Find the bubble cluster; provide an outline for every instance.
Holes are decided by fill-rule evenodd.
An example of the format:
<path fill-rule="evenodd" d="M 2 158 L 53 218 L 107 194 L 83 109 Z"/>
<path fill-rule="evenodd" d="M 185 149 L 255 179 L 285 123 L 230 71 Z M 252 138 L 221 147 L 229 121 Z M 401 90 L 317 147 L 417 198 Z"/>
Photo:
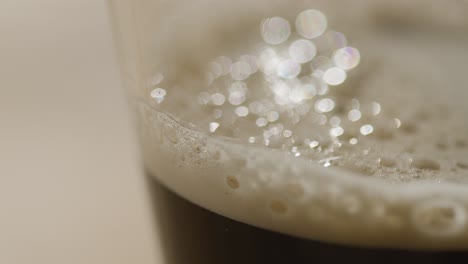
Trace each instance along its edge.
<path fill-rule="evenodd" d="M 207 68 L 208 88 L 199 93 L 198 100 L 201 107 L 205 108 L 212 118 L 207 125 L 211 133 L 239 138 L 251 144 L 261 144 L 268 147 L 279 148 L 289 151 L 296 157 L 316 157 L 319 163 L 328 167 L 340 158 L 335 154 L 344 143 L 341 139 L 347 132 L 347 123 L 341 120 L 348 120 L 358 123 L 363 114 L 357 109 L 349 109 L 348 117 L 339 117 L 334 113 L 338 110 L 336 98 L 330 95 L 333 91 L 334 87 L 343 84 L 348 76 L 348 72 L 359 64 L 359 51 L 355 48 L 346 46 L 348 42 L 346 36 L 342 33 L 327 29 L 327 19 L 324 14 L 317 10 L 305 10 L 297 15 L 293 29 L 287 19 L 280 17 L 265 18 L 260 24 L 260 35 L 263 42 L 259 43 L 249 52 L 244 51 L 240 57 L 219 56 L 209 63 Z M 354 135 L 350 145 L 358 144 L 358 135 Z M 309 127 L 305 132 L 297 132 L 297 127 Z M 370 133 L 367 128 L 363 133 Z"/>
<path fill-rule="evenodd" d="M 292 156 L 313 161 L 327 167 L 338 166 L 359 174 L 398 178 L 402 181 L 434 176 L 434 172 L 466 170 L 466 162 L 440 162 L 436 157 L 417 152 L 411 142 L 415 140 L 422 129 L 421 125 L 411 121 L 416 117 L 400 115 L 402 111 L 388 108 L 373 98 L 372 85 L 380 85 L 380 80 L 370 85 L 360 80 L 367 79 L 372 80 L 374 76 L 358 73 L 362 55 L 358 49 L 350 45 L 351 41 L 343 34 L 328 27 L 327 18 L 318 10 L 305 10 L 297 15 L 295 23 L 279 16 L 267 18 L 260 22 L 260 30 L 257 43 L 245 49 L 215 57 L 204 65 L 204 83 L 193 85 L 197 94 L 193 98 L 197 105 L 187 111 L 200 111 L 206 116 L 192 121 L 195 126 L 213 135 L 234 138 L 245 143 L 283 150 Z M 161 87 L 172 88 L 162 74 L 157 73 L 147 79 L 151 88 L 150 96 L 157 104 L 167 100 L 167 91 Z M 466 142 L 461 136 L 461 140 L 437 145 L 438 151 L 447 151 L 451 147 L 461 151 L 466 149 Z M 408 144 L 401 148 L 394 141 L 407 136 Z M 399 157 L 377 154 L 385 149 L 392 153 L 404 153 Z M 424 116 L 420 112 L 414 116 Z M 367 94 L 364 99 L 361 93 Z"/>

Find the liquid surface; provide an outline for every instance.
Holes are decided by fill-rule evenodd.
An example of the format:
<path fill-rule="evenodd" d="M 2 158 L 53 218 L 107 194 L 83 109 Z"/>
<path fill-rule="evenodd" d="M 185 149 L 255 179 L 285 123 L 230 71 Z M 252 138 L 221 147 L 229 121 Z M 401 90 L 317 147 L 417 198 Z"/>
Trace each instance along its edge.
<path fill-rule="evenodd" d="M 285 16 L 271 15 L 226 16 L 224 23 L 211 23 L 206 27 L 196 27 L 190 36 L 181 35 L 174 44 L 175 53 L 160 54 L 160 62 L 147 81 L 148 89 L 139 104 L 146 167 L 165 185 L 185 198 L 203 207 L 233 219 L 264 228 L 305 238 L 369 246 L 424 248 L 468 248 L 468 193 L 465 185 L 468 181 L 468 111 L 465 67 L 468 60 L 468 37 L 444 29 L 447 25 L 430 15 L 429 24 L 419 24 L 420 20 L 404 20 L 407 27 L 396 27 L 394 13 L 350 26 L 342 23 L 343 33 L 339 32 L 323 12 L 309 7 L 293 13 L 285 10 Z"/>

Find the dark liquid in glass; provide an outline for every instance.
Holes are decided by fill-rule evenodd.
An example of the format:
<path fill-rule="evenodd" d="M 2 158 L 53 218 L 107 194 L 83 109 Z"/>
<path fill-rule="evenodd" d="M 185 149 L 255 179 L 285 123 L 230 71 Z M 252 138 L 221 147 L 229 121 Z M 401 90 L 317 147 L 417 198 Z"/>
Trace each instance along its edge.
<path fill-rule="evenodd" d="M 468 251 L 447 252 L 441 251 L 419 251 L 363 248 L 331 244 L 298 238 L 266 230 L 232 220 L 207 210 L 186 200 L 159 183 L 151 176 L 147 176 L 148 185 L 151 190 L 156 219 L 167 264 L 269 264 L 284 263 L 290 264 L 311 263 L 315 264 L 322 263 L 358 263 L 362 264 L 369 263 L 397 264 L 406 263 L 414 264 L 419 263 L 431 264 L 436 263 L 468 263 Z"/>

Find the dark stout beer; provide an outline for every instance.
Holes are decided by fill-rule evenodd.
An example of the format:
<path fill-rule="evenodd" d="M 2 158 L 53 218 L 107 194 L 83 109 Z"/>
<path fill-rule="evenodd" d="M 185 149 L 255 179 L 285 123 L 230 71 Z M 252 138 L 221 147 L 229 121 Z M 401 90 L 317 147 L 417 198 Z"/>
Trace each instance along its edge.
<path fill-rule="evenodd" d="M 147 179 L 152 193 L 154 208 L 165 256 L 168 264 L 236 264 L 240 263 L 249 264 L 265 264 L 314 263 L 318 264 L 351 263 L 413 264 L 418 263 L 434 264 L 443 263 L 461 263 L 464 259 L 468 259 L 468 252 L 460 251 L 422 251 L 387 249 L 367 248 L 325 243 L 317 241 L 299 238 L 270 231 L 232 220 L 205 209 L 186 200 L 159 183 L 153 177 L 148 175 Z"/>

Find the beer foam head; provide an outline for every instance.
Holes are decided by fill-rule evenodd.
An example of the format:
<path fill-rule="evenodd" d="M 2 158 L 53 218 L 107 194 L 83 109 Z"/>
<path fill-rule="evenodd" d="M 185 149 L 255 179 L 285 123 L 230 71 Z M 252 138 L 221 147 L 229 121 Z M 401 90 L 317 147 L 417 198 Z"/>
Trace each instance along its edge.
<path fill-rule="evenodd" d="M 250 17 L 249 29 L 256 28 L 255 36 L 251 30 L 234 30 L 229 39 L 249 45 L 231 45 L 228 52 L 214 44 L 182 65 L 184 53 L 173 54 L 172 72 L 162 68 L 149 79 L 149 93 L 140 106 L 145 127 L 142 132 L 147 166 L 168 186 L 183 196 L 211 210 L 254 225 L 304 237 L 366 245 L 440 248 L 463 247 L 468 239 L 467 215 L 468 193 L 468 128 L 466 100 L 468 93 L 463 87 L 466 80 L 463 71 L 468 54 L 463 47 L 446 36 L 436 39 L 426 35 L 419 37 L 399 37 L 371 28 L 342 33 L 335 30 L 322 11 L 307 8 L 293 16 Z"/>

